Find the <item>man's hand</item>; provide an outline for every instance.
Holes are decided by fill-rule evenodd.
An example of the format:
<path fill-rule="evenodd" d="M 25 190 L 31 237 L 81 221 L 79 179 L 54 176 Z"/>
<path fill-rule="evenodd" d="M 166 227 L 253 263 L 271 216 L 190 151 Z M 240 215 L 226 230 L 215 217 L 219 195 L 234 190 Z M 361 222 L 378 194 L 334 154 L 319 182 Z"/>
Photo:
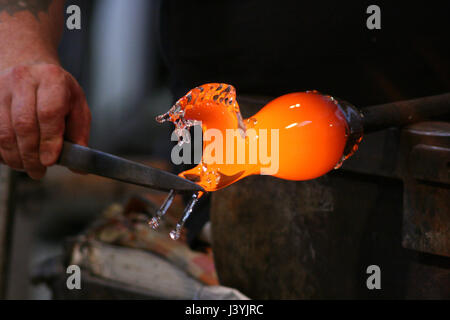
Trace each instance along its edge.
<path fill-rule="evenodd" d="M 81 145 L 87 145 L 89 134 L 91 115 L 82 89 L 74 78 L 59 66 L 54 64 L 38 64 L 20 65 L 7 69 L 0 73 L 0 155 L 3 162 L 14 169 L 25 170 L 31 178 L 38 179 L 43 177 L 48 166 L 54 165 L 60 154 L 64 138 Z"/>

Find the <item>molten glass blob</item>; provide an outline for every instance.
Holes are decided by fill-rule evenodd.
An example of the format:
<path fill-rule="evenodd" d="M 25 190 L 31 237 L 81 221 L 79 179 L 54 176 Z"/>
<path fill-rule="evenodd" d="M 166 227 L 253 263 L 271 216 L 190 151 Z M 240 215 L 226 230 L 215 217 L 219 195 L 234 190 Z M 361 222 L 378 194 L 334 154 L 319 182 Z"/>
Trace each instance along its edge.
<path fill-rule="evenodd" d="M 229 185 L 249 175 L 266 174 L 289 180 L 307 180 L 319 177 L 337 167 L 348 157 L 355 152 L 362 137 L 362 128 L 359 113 L 349 104 L 329 96 L 313 91 L 287 94 L 273 100 L 252 117 L 244 120 L 241 115 L 234 87 L 226 84 L 213 83 L 203 85 L 190 91 L 183 97 L 165 114 L 157 118 L 158 122 L 172 121 L 175 125 L 180 145 L 189 139 L 186 128 L 196 125 L 201 125 L 203 134 L 203 153 L 201 161 L 197 166 L 180 174 L 180 176 L 193 181 L 200 185 L 207 191 L 214 191 Z"/>

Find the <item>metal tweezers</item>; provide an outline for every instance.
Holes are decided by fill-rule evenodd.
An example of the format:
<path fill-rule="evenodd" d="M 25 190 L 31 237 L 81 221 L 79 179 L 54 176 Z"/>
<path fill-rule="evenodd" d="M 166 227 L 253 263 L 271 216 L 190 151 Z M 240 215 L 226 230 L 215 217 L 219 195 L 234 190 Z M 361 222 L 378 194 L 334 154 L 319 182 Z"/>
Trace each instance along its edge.
<path fill-rule="evenodd" d="M 179 192 L 190 191 L 205 191 L 202 187 L 193 182 L 168 172 L 132 161 L 94 149 L 82 146 L 65 141 L 62 150 L 58 163 L 60 165 L 79 171 L 105 177 L 124 182 L 164 191 L 174 190 Z"/>

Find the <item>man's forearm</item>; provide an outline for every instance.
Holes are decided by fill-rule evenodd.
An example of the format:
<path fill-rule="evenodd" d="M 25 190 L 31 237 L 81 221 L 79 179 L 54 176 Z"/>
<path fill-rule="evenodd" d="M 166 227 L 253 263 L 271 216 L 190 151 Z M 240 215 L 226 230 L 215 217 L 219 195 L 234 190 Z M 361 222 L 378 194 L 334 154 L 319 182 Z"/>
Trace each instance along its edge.
<path fill-rule="evenodd" d="M 0 71 L 19 64 L 38 62 L 58 63 L 57 48 L 62 33 L 63 23 L 63 10 L 64 0 L 0 0 Z"/>

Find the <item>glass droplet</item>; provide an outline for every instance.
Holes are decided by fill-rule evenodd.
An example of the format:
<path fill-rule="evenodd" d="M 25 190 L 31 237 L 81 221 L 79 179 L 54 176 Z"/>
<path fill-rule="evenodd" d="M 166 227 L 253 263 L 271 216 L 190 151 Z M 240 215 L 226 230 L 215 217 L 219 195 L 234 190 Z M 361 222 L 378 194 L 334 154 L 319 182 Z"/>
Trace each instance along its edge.
<path fill-rule="evenodd" d="M 176 230 L 172 230 L 169 234 L 170 238 L 173 240 L 177 240 L 179 239 L 181 234 L 181 230 L 175 229 Z"/>
<path fill-rule="evenodd" d="M 155 217 L 152 218 L 148 223 L 151 228 L 155 230 L 159 228 L 162 217 L 166 214 L 167 211 L 170 207 L 173 201 L 175 196 L 175 191 L 171 189 L 168 195 L 161 206 L 158 210 Z"/>
<path fill-rule="evenodd" d="M 177 224 L 175 229 L 170 232 L 170 237 L 174 240 L 175 240 L 179 239 L 181 232 L 182 229 L 186 221 L 189 217 L 195 205 L 198 201 L 200 193 L 201 192 L 195 192 L 192 197 L 190 201 L 184 211 L 182 216 L 180 220 Z"/>

